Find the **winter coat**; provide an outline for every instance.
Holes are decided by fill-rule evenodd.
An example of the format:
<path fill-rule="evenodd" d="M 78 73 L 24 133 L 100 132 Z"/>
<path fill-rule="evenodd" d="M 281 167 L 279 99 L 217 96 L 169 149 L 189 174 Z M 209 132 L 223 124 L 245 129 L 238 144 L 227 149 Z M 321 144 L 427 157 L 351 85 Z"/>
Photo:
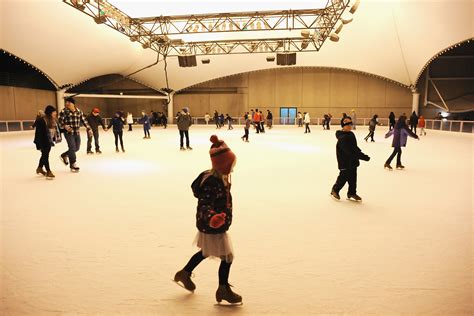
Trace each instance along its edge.
<path fill-rule="evenodd" d="M 132 114 L 128 114 L 130 115 L 127 115 L 127 124 L 133 124 L 133 118 Z"/>
<path fill-rule="evenodd" d="M 232 224 L 232 197 L 230 193 L 230 187 L 226 188 L 222 180 L 212 175 L 210 170 L 201 173 L 193 182 L 191 186 L 194 195 L 198 200 L 196 219 L 196 227 L 201 232 L 209 234 L 218 234 L 226 232 Z M 211 228 L 210 223 L 211 219 L 214 215 L 222 213 L 226 215 L 224 224 L 218 228 Z"/>
<path fill-rule="evenodd" d="M 354 133 L 350 131 L 346 132 L 339 130 L 336 133 L 336 137 L 338 140 L 336 147 L 336 151 L 338 163 L 338 168 L 341 170 L 352 169 L 357 168 L 360 164 L 359 159 L 367 161 L 371 158 L 363 153 L 357 145 L 357 141 Z"/>
<path fill-rule="evenodd" d="M 410 125 L 417 125 L 418 123 L 418 117 L 414 112 L 410 117 L 410 121 L 409 119 Z"/>
<path fill-rule="evenodd" d="M 405 147 L 407 143 L 407 140 L 408 136 L 412 137 L 416 139 L 418 138 L 418 136 L 409 130 L 408 127 L 405 126 L 401 128 L 395 128 L 389 131 L 385 136 L 385 138 L 387 138 L 393 135 L 392 147 Z"/>
<path fill-rule="evenodd" d="M 380 124 L 377 119 L 372 118 L 369 123 L 369 131 L 375 131 L 377 125 L 381 125 Z"/>
<path fill-rule="evenodd" d="M 395 121 L 395 116 L 394 114 L 390 114 L 389 117 L 389 121 L 391 124 L 395 124 L 396 120 Z"/>
<path fill-rule="evenodd" d="M 306 113 L 304 117 L 304 122 L 305 124 L 309 124 L 310 122 L 310 117 L 309 113 Z"/>
<path fill-rule="evenodd" d="M 273 115 L 270 111 L 267 116 L 268 121 L 269 120 L 272 120 L 273 119 Z"/>
<path fill-rule="evenodd" d="M 426 126 L 426 122 L 424 118 L 419 118 L 418 122 L 418 126 L 421 128 L 424 128 Z"/>
<path fill-rule="evenodd" d="M 182 131 L 188 131 L 190 126 L 192 125 L 192 118 L 190 114 L 189 113 L 185 113 L 180 115 L 179 116 L 177 119 L 177 125 L 179 130 Z"/>
<path fill-rule="evenodd" d="M 41 117 L 36 119 L 34 123 L 35 129 L 35 133 L 34 142 L 38 150 L 45 148 L 51 147 L 55 145 L 55 142 L 60 142 L 60 133 L 57 124 L 54 129 L 54 136 L 51 131 L 47 126 L 46 121 L 44 117 Z"/>
<path fill-rule="evenodd" d="M 139 119 L 139 123 L 144 125 L 144 128 L 148 130 L 151 128 L 150 121 L 149 117 L 146 114 Z"/>
<path fill-rule="evenodd" d="M 105 125 L 102 118 L 101 119 L 100 115 L 95 116 L 91 113 L 86 117 L 86 121 L 88 122 L 90 126 L 93 131 L 97 131 L 100 124 L 101 127 L 102 126 L 103 129 L 105 129 Z"/>
<path fill-rule="evenodd" d="M 125 120 L 121 117 L 115 117 L 113 118 L 112 118 L 108 126 L 108 128 L 112 127 L 113 125 L 113 131 L 114 133 L 118 133 L 123 131 L 124 121 Z"/>
<path fill-rule="evenodd" d="M 251 124 L 250 118 L 249 120 L 248 117 L 245 121 L 245 129 L 249 129 Z"/>

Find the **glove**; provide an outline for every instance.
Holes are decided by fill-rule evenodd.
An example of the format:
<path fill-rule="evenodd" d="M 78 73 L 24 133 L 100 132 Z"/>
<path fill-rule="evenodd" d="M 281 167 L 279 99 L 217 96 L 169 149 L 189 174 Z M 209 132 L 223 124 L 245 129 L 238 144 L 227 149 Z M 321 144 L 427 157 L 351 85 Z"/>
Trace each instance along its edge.
<path fill-rule="evenodd" d="M 370 157 L 368 155 L 364 155 L 360 158 L 365 161 L 370 161 Z"/>
<path fill-rule="evenodd" d="M 211 217 L 209 225 L 210 225 L 210 227 L 215 229 L 219 228 L 224 225 L 225 221 L 226 215 L 225 213 L 219 213 L 221 214 L 217 214 Z"/>

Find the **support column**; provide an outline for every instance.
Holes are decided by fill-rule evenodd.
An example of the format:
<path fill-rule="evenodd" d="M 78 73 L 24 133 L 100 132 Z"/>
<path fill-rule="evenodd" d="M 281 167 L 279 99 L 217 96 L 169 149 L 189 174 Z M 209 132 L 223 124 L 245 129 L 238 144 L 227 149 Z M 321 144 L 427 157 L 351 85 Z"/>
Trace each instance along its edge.
<path fill-rule="evenodd" d="M 418 114 L 416 115 L 420 115 L 419 110 L 419 104 L 420 94 L 417 90 L 416 87 L 412 86 L 411 88 L 412 96 L 412 112 L 414 111 Z"/>
<path fill-rule="evenodd" d="M 57 91 L 56 92 L 56 100 L 57 108 L 58 112 L 59 112 L 65 108 L 65 104 L 64 100 L 65 94 L 66 89 L 62 89 Z"/>
<path fill-rule="evenodd" d="M 168 122 L 173 123 L 174 123 L 174 97 L 175 91 L 174 91 L 170 93 L 169 94 L 168 113 Z"/>

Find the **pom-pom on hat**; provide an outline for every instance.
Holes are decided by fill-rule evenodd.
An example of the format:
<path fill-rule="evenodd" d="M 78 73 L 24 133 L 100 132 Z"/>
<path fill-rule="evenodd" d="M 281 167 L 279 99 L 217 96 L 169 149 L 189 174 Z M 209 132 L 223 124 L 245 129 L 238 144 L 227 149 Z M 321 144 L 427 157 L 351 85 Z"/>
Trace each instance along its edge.
<path fill-rule="evenodd" d="M 213 169 L 217 170 L 220 174 L 226 175 L 230 173 L 233 165 L 236 159 L 236 156 L 226 144 L 224 141 L 218 139 L 217 135 L 213 135 L 209 138 L 212 143 L 211 147 L 209 151 Z"/>

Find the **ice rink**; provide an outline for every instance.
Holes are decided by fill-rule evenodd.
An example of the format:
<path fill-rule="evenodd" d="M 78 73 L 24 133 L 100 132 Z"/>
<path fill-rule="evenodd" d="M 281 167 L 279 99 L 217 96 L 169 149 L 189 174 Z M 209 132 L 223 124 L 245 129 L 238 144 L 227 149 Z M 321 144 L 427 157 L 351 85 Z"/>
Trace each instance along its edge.
<path fill-rule="evenodd" d="M 180 152 L 176 127 L 151 129 L 152 140 L 143 140 L 141 127 L 124 134 L 126 153 L 115 154 L 112 131 L 100 133 L 103 155 L 86 156 L 85 131 L 78 159 L 81 172 L 73 175 L 59 160 L 59 154 L 67 149 L 65 142 L 52 149 L 51 162 L 56 179 L 50 182 L 35 174 L 39 153 L 32 142 L 33 132 L 0 134 L 1 154 L 1 288 L 0 315 L 308 315 L 473 315 L 473 135 L 431 131 L 419 141 L 410 138 L 401 158 L 407 170 L 391 172 L 383 169 L 384 162 L 391 152 L 391 139 L 383 139 L 387 126 L 377 127 L 375 144 L 363 140 L 368 127 L 359 127 L 356 133 L 360 148 L 371 157 L 370 162 L 361 162 L 358 175 L 358 193 L 364 200 L 360 205 L 346 200 L 335 201 L 328 195 L 338 173 L 335 152 L 335 129 L 324 132 L 320 126 L 312 126 L 313 133 L 305 135 L 302 128 L 278 126 L 265 134 L 256 135 L 251 129 L 250 143 L 242 143 L 243 128 L 237 125 L 233 131 L 217 130 L 218 134 L 238 156 L 233 176 L 234 220 L 230 230 L 236 254 L 230 277 L 235 291 L 243 296 L 244 305 L 236 307 L 215 306 L 214 294 L 217 288 L 218 260 L 204 261 L 194 272 L 197 289 L 192 295 L 170 281 L 196 250 L 192 244 L 195 234 L 195 200 L 189 186 L 200 172 L 210 167 L 209 136 L 217 131 L 211 126 L 192 126 L 190 134 L 193 151 Z M 347 186 L 340 192 L 345 197 Z"/>

